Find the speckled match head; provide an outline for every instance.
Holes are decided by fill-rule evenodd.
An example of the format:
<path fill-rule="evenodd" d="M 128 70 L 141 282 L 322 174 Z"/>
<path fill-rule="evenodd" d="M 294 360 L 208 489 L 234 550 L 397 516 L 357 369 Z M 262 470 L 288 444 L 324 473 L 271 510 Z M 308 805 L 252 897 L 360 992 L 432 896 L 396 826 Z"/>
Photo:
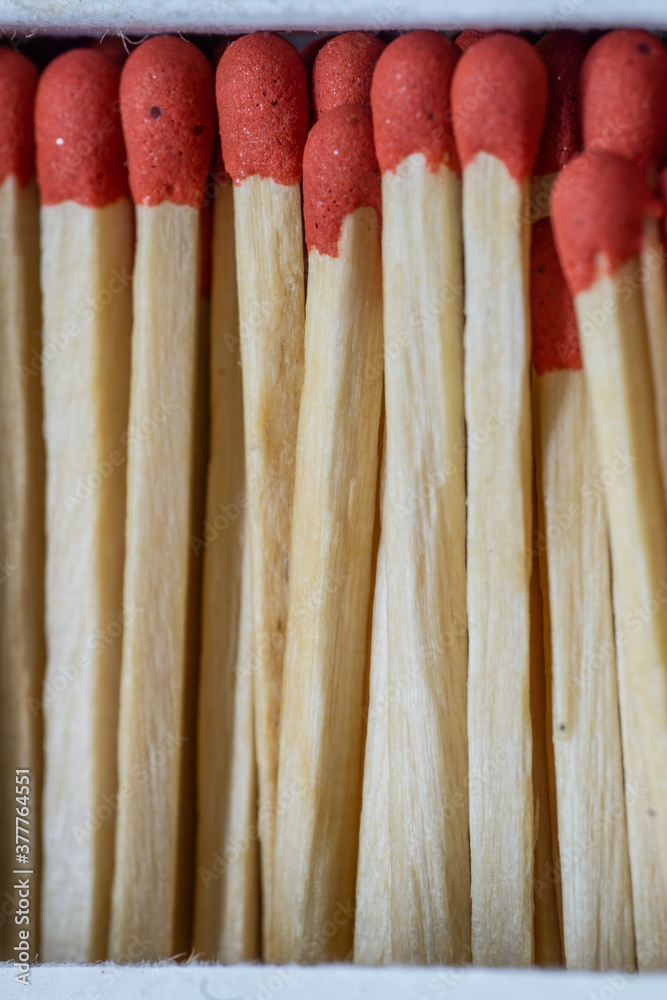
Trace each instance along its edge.
<path fill-rule="evenodd" d="M 120 67 L 101 52 L 81 48 L 68 51 L 49 64 L 41 76 L 37 90 L 35 106 L 35 128 L 37 152 L 37 173 L 42 205 L 51 205 L 71 200 L 90 207 L 103 207 L 129 194 L 125 161 L 126 157 L 119 108 Z"/>
<path fill-rule="evenodd" d="M 381 197 L 380 172 L 375 153 L 370 108 L 362 105 L 343 105 L 331 111 L 320 119 L 312 128 L 305 148 L 303 166 L 303 188 L 305 235 L 308 248 L 333 257 L 338 256 L 340 235 L 345 217 L 361 206 L 371 206 L 381 215 Z"/>
<path fill-rule="evenodd" d="M 568 30 L 558 30 L 546 34 L 537 42 L 535 47 L 546 67 L 548 78 L 548 91 L 545 123 L 534 171 L 535 175 L 542 176 L 559 171 L 582 147 L 579 96 L 579 76 L 582 63 L 589 45 L 587 37 L 584 33 Z"/>
<path fill-rule="evenodd" d="M 387 44 L 371 32 L 353 31 L 339 35 L 326 43 L 315 59 L 312 76 L 312 95 L 315 120 L 335 107 L 346 104 L 369 104 L 373 71 Z"/>
<path fill-rule="evenodd" d="M 456 172 L 460 169 L 452 128 L 450 102 L 450 91 L 453 73 L 461 53 L 448 38 L 434 31 L 418 30 L 401 36 L 390 43 L 378 61 L 371 90 L 371 100 L 377 156 L 382 171 L 394 171 L 407 156 L 417 153 L 423 154 L 429 167 L 434 170 L 444 163 Z"/>
<path fill-rule="evenodd" d="M 569 369 L 576 370 L 582 368 L 582 363 L 577 325 L 572 295 L 567 285 L 557 254 L 550 220 L 546 218 L 537 222 L 532 229 L 530 273 L 530 291 L 533 365 L 537 374 L 542 375 L 552 371 Z"/>
<path fill-rule="evenodd" d="M 0 50 L 0 184 L 13 174 L 21 187 L 25 187 L 34 174 L 34 145 L 33 108 L 38 79 L 38 70 L 29 58 L 6 47 Z"/>
<path fill-rule="evenodd" d="M 532 174 L 544 123 L 547 94 L 547 76 L 544 64 L 533 46 L 522 38 L 506 33 L 496 33 L 478 42 L 464 53 L 454 72 L 451 95 L 452 115 L 457 148 L 464 169 L 482 151 L 503 161 L 511 175 L 520 183 Z"/>
<path fill-rule="evenodd" d="M 149 39 L 135 49 L 123 68 L 120 91 L 123 126 L 127 143 L 130 185 L 135 204 L 157 205 L 165 201 L 194 208 L 200 207 L 210 166 L 215 126 L 214 75 L 210 63 L 197 47 L 181 38 L 172 36 L 157 36 Z"/>
<path fill-rule="evenodd" d="M 306 70 L 309 86 L 312 79 L 312 73 L 316 57 L 322 48 L 333 36 L 330 34 L 324 34 L 316 37 L 306 44 L 300 51 L 300 56 L 304 64 Z"/>
<path fill-rule="evenodd" d="M 661 41 L 646 31 L 623 29 L 604 34 L 591 48 L 584 61 L 581 73 L 581 90 L 584 149 L 599 152 L 613 152 L 632 160 L 644 168 L 662 166 L 667 156 L 667 50 Z"/>
<path fill-rule="evenodd" d="M 644 171 L 631 161 L 611 153 L 585 153 L 574 157 L 559 175 L 553 189 L 551 201 L 551 218 L 560 261 L 571 292 L 574 296 L 592 286 L 599 277 L 598 258 L 602 256 L 607 274 L 613 275 L 617 269 L 641 250 L 643 221 L 646 214 L 662 215 L 660 201 L 652 195 L 644 176 Z"/>
<path fill-rule="evenodd" d="M 236 185 L 252 175 L 273 179 L 277 183 L 287 186 L 298 184 L 302 173 L 303 152 L 310 121 L 310 108 L 305 66 L 295 48 L 282 37 L 268 32 L 260 32 L 237 39 L 225 52 L 218 66 L 216 88 L 222 147 L 226 168 Z"/>

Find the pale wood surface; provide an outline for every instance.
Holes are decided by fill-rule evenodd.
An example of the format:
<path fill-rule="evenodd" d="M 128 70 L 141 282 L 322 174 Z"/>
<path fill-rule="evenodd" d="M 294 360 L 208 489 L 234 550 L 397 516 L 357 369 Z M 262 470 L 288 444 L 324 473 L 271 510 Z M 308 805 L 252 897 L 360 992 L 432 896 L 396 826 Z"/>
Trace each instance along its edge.
<path fill-rule="evenodd" d="M 383 278 L 385 350 L 386 462 L 385 511 L 387 594 L 390 783 L 389 788 L 389 825 L 392 866 L 391 917 L 392 961 L 419 964 L 452 964 L 470 960 L 470 902 L 466 707 L 467 697 L 465 434 L 463 390 L 463 294 L 460 178 L 444 164 L 434 173 L 420 153 L 405 160 L 398 171 L 383 174 Z"/>
<path fill-rule="evenodd" d="M 485 965 L 529 966 L 533 958 L 533 824 L 532 745 L 529 699 L 532 490 L 531 421 L 529 397 L 530 334 L 527 295 L 529 229 L 526 185 L 519 187 L 500 160 L 481 152 L 465 169 L 463 179 L 463 215 L 466 286 L 465 389 L 468 453 L 467 593 L 469 640 L 468 708 L 473 962 Z"/>
<path fill-rule="evenodd" d="M 44 628 L 44 450 L 42 434 L 41 352 L 41 304 L 39 282 L 39 217 L 37 191 L 34 181 L 22 189 L 12 174 L 0 186 L 0 458 L 0 720 L 0 893 L 2 900 L 0 924 L 0 960 L 13 959 L 18 930 L 13 919 L 14 910 L 5 893 L 13 896 L 15 860 L 16 769 L 30 769 L 30 817 L 29 856 L 32 864 L 24 866 L 38 872 L 41 866 L 42 684 L 45 659 Z M 39 907 L 39 879 L 32 877 L 31 908 L 34 917 L 33 944 L 38 945 Z"/>
<path fill-rule="evenodd" d="M 291 583 L 281 725 L 279 790 L 293 788 L 290 802 L 277 813 L 271 955 L 274 960 L 314 962 L 347 957 L 352 945 L 363 757 L 363 704 L 377 472 L 377 452 L 382 380 L 367 373 L 382 360 L 382 292 L 378 221 L 374 209 L 361 208 L 345 218 L 337 258 L 310 252 L 306 338 L 306 369 L 299 424 L 291 565 Z"/>
<path fill-rule="evenodd" d="M 237 271 L 243 376 L 246 465 L 251 562 L 253 638 L 250 662 L 254 681 L 255 731 L 258 770 L 263 942 L 267 947 L 272 906 L 272 873 L 277 802 L 278 744 L 284 650 L 290 575 L 290 546 L 298 415 L 303 376 L 304 330 L 304 268 L 300 186 L 283 186 L 254 174 L 234 189 Z"/>
<path fill-rule="evenodd" d="M 154 207 L 137 206 L 137 256 L 134 279 L 134 314 L 129 441 L 124 602 L 133 611 L 124 631 L 119 730 L 119 797 L 109 953 L 116 959 L 126 955 L 135 938 L 142 942 L 142 960 L 166 958 L 188 946 L 187 886 L 192 876 L 192 858 L 186 851 L 192 817 L 182 815 L 184 787 L 194 776 L 184 772 L 189 742 L 195 740 L 188 709 L 189 596 L 193 489 L 193 446 L 199 290 L 199 216 L 196 210 L 166 202 Z"/>
<path fill-rule="evenodd" d="M 67 202 L 41 209 L 42 241 L 41 273 L 44 317 L 44 428 L 47 456 L 47 511 L 46 626 L 48 656 L 44 690 L 45 756 L 41 938 L 41 959 L 91 961 L 106 957 L 116 809 L 118 697 L 123 625 L 130 617 L 122 602 L 127 431 L 130 367 L 132 232 L 132 206 L 123 198 L 99 210 Z"/>
<path fill-rule="evenodd" d="M 233 194 L 231 185 L 222 186 L 215 199 L 213 229 L 211 329 L 211 439 L 205 529 L 194 546 L 204 549 L 203 625 L 198 726 L 198 826 L 194 950 L 203 957 L 228 963 L 251 960 L 259 956 L 258 925 L 259 878 L 252 675 L 249 666 L 251 631 L 250 574 L 245 475 L 242 394 L 234 232 Z"/>
<path fill-rule="evenodd" d="M 545 522 L 541 527 L 540 542 L 546 548 L 551 646 L 554 746 L 556 773 L 564 945 L 568 969 L 631 969 L 635 962 L 634 931 L 625 809 L 605 493 L 584 372 L 565 370 L 536 377 L 541 442 L 538 481 L 543 495 Z"/>
<path fill-rule="evenodd" d="M 654 406 L 638 258 L 632 258 L 610 277 L 601 265 L 596 284 L 574 298 L 602 474 L 612 481 L 605 494 L 609 520 L 625 792 L 638 966 L 642 970 L 667 967 L 667 940 L 663 931 L 667 925 L 667 527 L 660 472 Z"/>

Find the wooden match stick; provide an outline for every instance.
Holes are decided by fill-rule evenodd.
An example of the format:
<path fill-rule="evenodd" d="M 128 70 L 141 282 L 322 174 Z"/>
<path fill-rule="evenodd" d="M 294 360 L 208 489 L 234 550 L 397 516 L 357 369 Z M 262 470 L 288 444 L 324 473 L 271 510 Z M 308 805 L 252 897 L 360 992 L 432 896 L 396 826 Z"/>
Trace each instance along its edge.
<path fill-rule="evenodd" d="M 533 556 L 531 626 L 534 643 L 531 678 L 531 714 L 533 729 L 533 780 L 536 823 L 534 884 L 535 922 L 535 963 L 549 967 L 562 964 L 562 899 L 558 850 L 557 801 L 552 716 L 552 686 L 549 631 L 544 629 L 543 618 L 548 622 L 548 608 L 543 608 L 541 582 L 547 588 L 546 552 L 539 543 L 543 529 L 544 509 L 542 491 L 538 489 L 533 534 Z M 578 97 L 579 70 L 588 45 L 586 35 L 576 31 L 558 30 L 545 34 L 535 46 L 547 69 L 548 88 L 545 124 L 532 178 L 530 212 L 533 223 L 549 214 L 550 191 L 558 172 L 581 147 L 581 130 Z M 533 396 L 533 415 L 539 403 L 535 390 Z"/>
<path fill-rule="evenodd" d="M 667 50 L 661 41 L 649 32 L 633 29 L 608 32 L 594 44 L 583 63 L 581 77 L 582 120 L 585 150 L 616 153 L 637 164 L 645 172 L 650 188 L 655 187 L 658 169 L 667 159 Z M 646 215 L 644 222 L 645 230 L 641 249 L 642 263 L 641 278 L 654 392 L 659 454 L 664 496 L 667 500 L 667 273 L 660 228 L 654 215 Z"/>
<path fill-rule="evenodd" d="M 37 168 L 41 199 L 42 253 L 41 262 L 44 320 L 43 376 L 47 467 L 47 514 L 46 625 L 48 657 L 44 692 L 45 744 L 41 956 L 45 960 L 95 961 L 106 957 L 116 809 L 118 805 L 116 754 L 122 629 L 137 611 L 122 601 L 126 442 L 130 372 L 131 288 L 133 217 L 124 163 L 125 153 L 118 108 L 119 66 L 100 53 L 82 49 L 67 52 L 52 62 L 41 77 L 36 98 Z"/>
<path fill-rule="evenodd" d="M 246 516 L 247 496 L 245 477 L 242 394 L 235 253 L 233 191 L 230 178 L 224 173 L 218 144 L 219 161 L 214 172 L 216 188 L 213 219 L 210 392 L 211 398 L 211 440 L 205 525 L 202 536 L 193 540 L 194 548 L 204 549 L 203 623 L 198 730 L 198 818 L 194 950 L 207 958 L 230 964 L 259 957 L 258 922 L 259 881 L 252 675 L 248 667 L 251 649 L 250 565 Z"/>
<path fill-rule="evenodd" d="M 258 773 L 263 945 L 269 943 L 272 906 L 274 841 L 277 806 L 278 741 L 289 584 L 291 578 L 290 549 L 297 427 L 303 374 L 304 326 L 304 273 L 300 186 L 303 152 L 310 116 L 305 68 L 295 49 L 284 38 L 262 32 L 236 40 L 225 52 L 218 67 L 216 89 L 225 166 L 233 180 L 244 409 L 245 442 L 251 565 L 253 632 L 251 667 L 254 680 L 255 728 Z"/>
<path fill-rule="evenodd" d="M 542 493 L 545 519 L 540 538 L 540 553 L 547 558 L 554 744 L 558 808 L 558 829 L 565 957 L 568 969 L 632 969 L 635 962 L 633 915 L 625 812 L 612 605 L 604 487 L 582 365 L 573 303 L 558 261 L 549 219 L 542 219 L 533 229 L 531 252 L 531 308 L 536 397 L 539 414 L 538 485 Z"/>
<path fill-rule="evenodd" d="M 386 445 L 385 544 L 387 591 L 390 780 L 389 785 L 392 961 L 423 964 L 452 964 L 470 960 L 470 904 L 466 711 L 467 655 L 466 608 L 465 426 L 463 392 L 463 296 L 460 168 L 452 131 L 449 95 L 452 74 L 460 54 L 452 42 L 436 32 L 416 31 L 396 39 L 379 59 L 372 87 L 374 134 L 382 174 L 384 331 L 386 345 L 403 345 L 400 353 L 385 364 Z"/>
<path fill-rule="evenodd" d="M 352 944 L 361 788 L 364 683 L 376 490 L 377 450 L 382 381 L 367 374 L 382 355 L 382 299 L 379 226 L 380 178 L 374 151 L 370 110 L 361 105 L 344 105 L 325 114 L 311 130 L 304 156 L 304 213 L 309 259 L 309 286 L 306 321 L 306 368 L 300 415 L 295 486 L 291 578 L 280 745 L 279 791 L 289 786 L 295 789 L 289 807 L 277 814 L 271 956 L 275 961 L 317 961 L 345 958 Z"/>
<path fill-rule="evenodd" d="M 334 37 L 325 44 L 315 58 L 312 73 L 312 98 L 314 119 L 339 106 L 350 103 L 369 105 L 372 76 L 377 62 L 387 43 L 369 32 L 351 31 Z"/>
<path fill-rule="evenodd" d="M 17 937 L 14 869 L 23 868 L 40 871 L 42 739 L 42 686 L 45 659 L 44 628 L 44 458 L 40 372 L 39 214 L 34 162 L 33 107 L 38 75 L 35 65 L 21 53 L 0 49 L 0 235 L 0 538 L 0 744 L 0 914 L 0 961 L 14 959 Z M 31 876 L 32 955 L 38 950 L 39 880 Z M 25 864 L 16 855 L 27 856 Z M 17 832 L 24 838 L 17 843 Z"/>
<path fill-rule="evenodd" d="M 467 594 L 469 649 L 468 719 L 473 962 L 486 965 L 529 965 L 533 958 L 533 835 L 532 744 L 529 705 L 530 643 L 530 592 L 532 513 L 532 470 L 529 388 L 530 337 L 528 300 L 528 256 L 530 231 L 527 213 L 528 186 L 543 126 L 547 84 L 545 67 L 530 43 L 509 34 L 497 34 L 476 43 L 462 57 L 452 77 L 452 112 L 456 140 L 463 167 L 463 221 L 466 284 L 465 367 L 468 496 L 467 553 Z"/>
<path fill-rule="evenodd" d="M 667 964 L 667 946 L 662 932 L 667 924 L 667 574 L 667 525 L 660 478 L 651 378 L 641 288 L 637 279 L 645 215 L 659 211 L 639 167 L 613 153 L 586 153 L 574 158 L 553 186 L 552 219 L 559 258 L 574 301 L 603 483 L 609 483 L 605 493 L 610 529 L 613 595 L 626 805 L 638 969 L 664 968 Z M 609 650 L 599 649 L 599 656 L 609 656 Z"/>
<path fill-rule="evenodd" d="M 192 862 L 187 852 L 192 820 L 183 800 L 195 778 L 187 769 L 188 740 L 193 743 L 193 721 L 188 716 L 190 668 L 188 661 L 188 611 L 191 558 L 195 389 L 200 257 L 199 212 L 211 157 L 215 120 L 213 71 L 196 46 L 175 37 L 154 37 L 136 48 L 124 66 L 121 84 L 121 104 L 132 190 L 137 216 L 137 256 L 134 278 L 134 314 L 126 534 L 125 603 L 142 611 L 125 625 L 119 733 L 119 803 L 109 952 L 116 961 L 126 955 L 136 938 L 142 943 L 144 960 L 170 957 L 189 945 L 188 904 Z"/>

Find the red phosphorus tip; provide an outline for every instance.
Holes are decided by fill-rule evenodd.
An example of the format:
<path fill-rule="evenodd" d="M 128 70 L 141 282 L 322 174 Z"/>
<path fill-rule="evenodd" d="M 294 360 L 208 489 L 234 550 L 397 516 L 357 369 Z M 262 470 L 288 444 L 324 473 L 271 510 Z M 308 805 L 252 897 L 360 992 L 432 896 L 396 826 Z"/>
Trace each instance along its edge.
<path fill-rule="evenodd" d="M 582 63 L 589 45 L 587 35 L 569 30 L 558 30 L 546 34 L 537 42 L 535 47 L 546 67 L 548 78 L 548 92 L 545 124 L 534 172 L 539 177 L 559 171 L 575 153 L 579 152 L 582 144 L 579 99 L 579 76 Z"/>
<path fill-rule="evenodd" d="M 531 320 L 532 332 L 532 358 L 536 373 L 542 375 L 551 371 L 569 369 L 576 370 L 582 368 L 582 363 L 577 325 L 572 295 L 567 285 L 556 251 L 550 219 L 545 217 L 532 227 L 530 279 Z"/>
<path fill-rule="evenodd" d="M 395 170 L 406 157 L 415 153 L 423 153 L 429 167 L 435 171 L 443 162 L 458 173 L 460 169 L 452 128 L 450 104 L 451 79 L 461 53 L 448 38 L 434 31 L 418 30 L 399 37 L 390 43 L 378 61 L 371 90 L 371 101 L 377 157 L 383 172 Z"/>
<path fill-rule="evenodd" d="M 495 33 L 475 44 L 464 53 L 454 72 L 451 93 L 452 115 L 457 148 L 464 169 L 481 152 L 485 152 L 503 161 L 511 175 L 520 183 L 532 173 L 543 128 L 547 96 L 547 73 L 543 62 L 533 46 L 524 39 L 507 33 Z"/>
<path fill-rule="evenodd" d="M 335 107 L 346 104 L 370 104 L 372 74 L 379 59 L 387 44 L 375 35 L 361 31 L 352 31 L 333 38 L 325 44 L 315 59 L 312 76 L 312 95 L 315 120 Z"/>
<path fill-rule="evenodd" d="M 126 157 L 119 108 L 120 66 L 100 52 L 85 47 L 69 51 L 57 57 L 44 71 L 38 84 L 35 107 L 35 128 L 37 151 L 37 173 L 42 204 L 51 205 L 70 200 L 89 207 L 103 207 L 129 194 L 125 161 Z"/>
<path fill-rule="evenodd" d="M 210 165 L 215 127 L 214 76 L 210 63 L 197 47 L 181 38 L 172 36 L 152 37 L 136 48 L 129 58 L 122 72 L 120 93 L 122 116 L 128 151 L 130 186 L 135 204 L 156 205 L 165 201 L 194 208 L 200 208 Z"/>
<path fill-rule="evenodd" d="M 551 214 L 555 239 L 562 267 L 571 292 L 575 295 L 591 287 L 599 277 L 598 255 L 603 257 L 608 275 L 613 275 L 618 268 L 641 250 L 643 222 L 645 214 L 662 215 L 662 206 L 649 189 L 642 169 L 632 162 L 612 153 L 586 153 L 575 156 L 559 175 L 552 191 Z"/>
<path fill-rule="evenodd" d="M 456 45 L 463 53 L 478 42 L 495 32 L 478 29 L 464 29 L 457 37 L 455 41 Z"/>
<path fill-rule="evenodd" d="M 613 31 L 603 36 L 592 46 L 583 63 L 581 74 L 582 117 L 584 146 L 587 150 L 613 152 L 632 160 L 645 169 L 650 166 L 662 166 L 667 155 L 667 50 L 660 40 L 646 31 L 625 29 Z"/>
<path fill-rule="evenodd" d="M 380 174 L 374 147 L 371 113 L 367 106 L 347 104 L 334 109 L 320 119 L 312 128 L 306 144 L 303 163 L 303 192 L 305 233 L 307 248 L 334 257 L 338 257 L 340 236 L 345 217 L 361 206 L 372 206 L 381 216 L 381 197 Z"/>
<path fill-rule="evenodd" d="M 287 41 L 276 34 L 259 32 L 239 38 L 226 50 L 218 66 L 216 88 L 222 146 L 225 166 L 237 186 L 248 176 L 258 175 L 286 186 L 297 185 L 301 179 L 303 151 L 310 123 L 310 107 L 305 67 L 296 49 Z"/>
<path fill-rule="evenodd" d="M 25 187 L 34 174 L 34 152 L 33 110 L 38 78 L 37 67 L 23 54 L 7 49 L 0 49 L 0 183 L 4 182 L 8 176 L 15 175 L 21 187 Z"/>

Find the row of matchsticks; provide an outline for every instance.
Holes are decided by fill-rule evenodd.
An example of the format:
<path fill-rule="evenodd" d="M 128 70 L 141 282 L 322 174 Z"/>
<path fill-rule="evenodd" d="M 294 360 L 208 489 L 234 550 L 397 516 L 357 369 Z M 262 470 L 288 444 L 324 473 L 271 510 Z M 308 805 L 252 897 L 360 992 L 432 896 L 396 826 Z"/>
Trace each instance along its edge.
<path fill-rule="evenodd" d="M 153 37 L 134 48 L 122 67 L 98 48 L 72 48 L 38 72 L 23 53 L 0 50 L 0 541 L 1 941 L 3 958 L 143 961 L 190 954 L 218 961 L 421 963 L 657 969 L 667 967 L 667 316 L 660 171 L 667 160 L 667 49 L 646 31 L 622 30 L 593 37 L 557 30 L 533 44 L 519 35 L 415 31 L 389 41 L 358 31 L 310 44 L 303 58 L 286 38 L 259 32 L 228 44 L 215 69 L 198 47 L 179 37 Z"/>

